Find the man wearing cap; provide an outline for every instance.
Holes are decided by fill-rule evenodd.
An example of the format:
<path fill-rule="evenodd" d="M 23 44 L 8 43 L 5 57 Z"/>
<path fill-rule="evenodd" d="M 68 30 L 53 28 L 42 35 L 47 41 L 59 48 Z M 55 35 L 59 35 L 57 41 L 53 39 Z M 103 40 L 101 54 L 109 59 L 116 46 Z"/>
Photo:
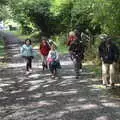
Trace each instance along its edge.
<path fill-rule="evenodd" d="M 107 86 L 106 87 L 110 84 L 111 87 L 114 87 L 114 85 L 116 78 L 116 64 L 119 58 L 119 51 L 116 45 L 112 42 L 110 37 L 106 36 L 105 36 L 99 47 L 99 55 L 102 61 L 102 75 L 103 85 Z"/>

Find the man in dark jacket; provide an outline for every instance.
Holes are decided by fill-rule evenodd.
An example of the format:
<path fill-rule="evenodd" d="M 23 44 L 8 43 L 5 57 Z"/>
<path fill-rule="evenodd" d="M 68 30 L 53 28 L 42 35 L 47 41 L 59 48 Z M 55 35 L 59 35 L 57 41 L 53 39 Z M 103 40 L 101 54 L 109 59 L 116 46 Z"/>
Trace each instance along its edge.
<path fill-rule="evenodd" d="M 82 61 L 84 58 L 84 47 L 82 43 L 82 41 L 81 43 L 79 39 L 76 39 L 71 45 L 69 48 L 69 51 L 71 55 L 71 58 L 74 64 L 74 67 L 76 75 L 76 79 L 80 78 L 79 77 L 79 72 L 81 68 L 82 70 Z"/>
<path fill-rule="evenodd" d="M 115 81 L 116 77 L 116 71 L 115 67 L 116 69 L 116 64 L 119 58 L 119 51 L 117 47 L 111 40 L 112 39 L 108 37 L 107 36 L 103 42 L 102 41 L 99 47 L 99 55 L 102 61 L 102 75 L 103 85 L 107 86 L 109 84 L 112 86 L 114 86 Z"/>

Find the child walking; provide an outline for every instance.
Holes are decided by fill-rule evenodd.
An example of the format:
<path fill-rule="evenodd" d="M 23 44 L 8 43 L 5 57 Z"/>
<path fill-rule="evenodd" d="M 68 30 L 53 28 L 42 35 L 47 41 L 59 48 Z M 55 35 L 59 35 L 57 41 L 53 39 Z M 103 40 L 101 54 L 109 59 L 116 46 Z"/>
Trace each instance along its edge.
<path fill-rule="evenodd" d="M 47 70 L 47 57 L 50 50 L 50 47 L 48 43 L 46 38 L 44 37 L 43 36 L 42 41 L 40 44 L 40 48 L 39 48 L 42 60 L 43 71 L 46 67 Z"/>
<path fill-rule="evenodd" d="M 26 75 L 27 75 L 32 72 L 32 65 L 33 53 L 33 49 L 31 44 L 31 40 L 30 39 L 26 39 L 25 42 L 21 48 L 21 51 L 20 51 L 23 58 L 25 58 L 26 62 Z"/>
<path fill-rule="evenodd" d="M 56 49 L 56 46 L 53 44 L 51 44 L 51 50 L 49 52 L 47 59 L 48 64 L 50 71 L 52 75 L 51 77 L 53 78 L 57 77 L 57 69 L 60 69 L 61 67 L 59 59 L 59 55 Z"/>

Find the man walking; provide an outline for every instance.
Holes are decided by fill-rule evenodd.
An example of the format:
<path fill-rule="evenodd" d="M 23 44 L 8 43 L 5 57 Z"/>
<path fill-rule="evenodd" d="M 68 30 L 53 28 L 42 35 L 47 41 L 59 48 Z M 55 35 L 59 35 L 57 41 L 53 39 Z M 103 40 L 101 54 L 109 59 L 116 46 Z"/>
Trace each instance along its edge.
<path fill-rule="evenodd" d="M 108 86 L 109 83 L 111 87 L 114 87 L 114 85 L 116 78 L 116 64 L 119 58 L 119 51 L 116 45 L 112 42 L 110 37 L 106 37 L 106 39 L 105 37 L 103 43 L 102 41 L 99 47 L 99 55 L 102 61 L 102 75 L 103 85 Z"/>

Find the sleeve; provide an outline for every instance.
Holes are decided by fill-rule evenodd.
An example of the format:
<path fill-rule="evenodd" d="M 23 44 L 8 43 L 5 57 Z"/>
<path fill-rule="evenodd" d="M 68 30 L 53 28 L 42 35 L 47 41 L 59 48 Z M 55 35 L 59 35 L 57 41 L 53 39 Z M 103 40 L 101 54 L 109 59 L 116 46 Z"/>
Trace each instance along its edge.
<path fill-rule="evenodd" d="M 24 50 L 24 46 L 21 46 L 20 50 L 20 54 L 23 55 Z"/>
<path fill-rule="evenodd" d="M 56 50 L 56 60 L 59 60 L 59 54 Z"/>
<path fill-rule="evenodd" d="M 116 62 L 119 58 L 119 50 L 117 46 L 115 45 L 114 44 L 115 56 L 115 60 Z"/>
<path fill-rule="evenodd" d="M 102 57 L 103 51 L 102 49 L 103 43 L 101 43 L 98 50 L 99 54 L 99 57 Z"/>

